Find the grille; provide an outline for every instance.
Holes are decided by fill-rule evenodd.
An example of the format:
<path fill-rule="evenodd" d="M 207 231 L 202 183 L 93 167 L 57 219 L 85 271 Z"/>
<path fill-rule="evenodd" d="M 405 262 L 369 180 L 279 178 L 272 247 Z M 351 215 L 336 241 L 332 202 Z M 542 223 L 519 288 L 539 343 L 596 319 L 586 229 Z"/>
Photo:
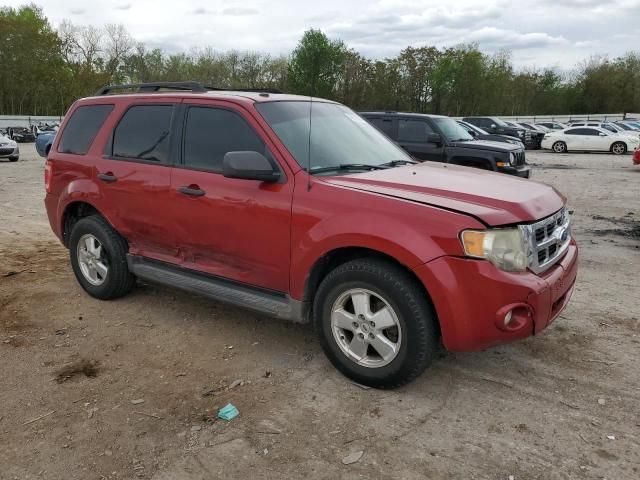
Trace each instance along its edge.
<path fill-rule="evenodd" d="M 557 262 L 566 251 L 569 245 L 571 237 L 570 224 L 570 218 L 565 208 L 540 221 L 527 225 L 521 227 L 525 232 L 528 239 L 528 246 L 529 268 L 536 273 L 543 272 Z"/>
<path fill-rule="evenodd" d="M 0 155 L 7 155 L 13 153 L 14 149 L 15 148 L 12 148 L 0 147 Z"/>
<path fill-rule="evenodd" d="M 515 157 L 514 164 L 516 166 L 524 165 L 525 161 L 525 155 L 524 151 L 521 150 L 514 153 Z"/>

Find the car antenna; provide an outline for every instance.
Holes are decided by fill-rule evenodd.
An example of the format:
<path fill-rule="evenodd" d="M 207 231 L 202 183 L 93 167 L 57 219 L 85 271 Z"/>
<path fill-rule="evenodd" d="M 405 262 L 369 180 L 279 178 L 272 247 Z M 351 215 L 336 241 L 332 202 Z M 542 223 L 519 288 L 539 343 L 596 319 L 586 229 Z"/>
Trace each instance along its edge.
<path fill-rule="evenodd" d="M 313 98 L 315 91 L 315 80 L 316 76 L 314 74 L 311 87 L 311 93 L 309 105 L 309 129 L 308 136 L 307 169 L 307 192 L 311 191 L 311 138 L 312 120 Z M 314 68 L 316 64 L 314 57 Z"/>
<path fill-rule="evenodd" d="M 313 96 L 315 89 L 315 79 L 311 84 L 311 98 L 309 102 L 309 136 L 307 146 L 307 192 L 311 192 L 311 116 L 313 113 Z"/>

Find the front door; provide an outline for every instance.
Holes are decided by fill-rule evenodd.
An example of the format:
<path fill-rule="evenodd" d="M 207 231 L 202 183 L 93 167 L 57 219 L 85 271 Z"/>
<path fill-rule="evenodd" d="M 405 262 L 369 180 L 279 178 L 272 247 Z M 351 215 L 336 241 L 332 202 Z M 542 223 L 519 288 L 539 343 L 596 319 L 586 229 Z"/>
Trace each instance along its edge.
<path fill-rule="evenodd" d="M 426 120 L 418 119 L 398 119 L 398 144 L 410 154 L 414 158 L 421 161 L 444 161 L 444 147 L 442 142 L 436 143 L 429 140 L 428 135 L 436 133 Z"/>
<path fill-rule="evenodd" d="M 182 151 L 182 162 L 173 169 L 171 181 L 171 200 L 176 229 L 179 235 L 178 244 L 182 254 L 182 266 L 228 279 L 281 292 L 289 291 L 290 230 L 293 177 L 287 178 L 286 172 L 271 153 L 276 150 L 251 116 L 222 101 L 205 101 L 197 104 L 184 104 Z M 232 179 L 222 176 L 223 155 L 231 151 L 258 151 L 271 160 L 282 172 L 282 182 L 268 183 L 252 180 Z"/>

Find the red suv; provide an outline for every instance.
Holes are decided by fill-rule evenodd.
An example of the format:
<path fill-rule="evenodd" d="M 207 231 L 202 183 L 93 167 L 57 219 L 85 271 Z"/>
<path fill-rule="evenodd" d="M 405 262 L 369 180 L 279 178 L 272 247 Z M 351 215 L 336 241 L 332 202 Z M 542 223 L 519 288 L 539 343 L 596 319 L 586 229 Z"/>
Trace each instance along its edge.
<path fill-rule="evenodd" d="M 361 384 L 391 389 L 416 377 L 432 362 L 440 341 L 451 351 L 473 351 L 536 334 L 554 320 L 568 303 L 576 278 L 578 249 L 570 233 L 570 219 L 563 197 L 550 186 L 471 168 L 428 162 L 419 164 L 349 108 L 330 101 L 263 91 L 222 91 L 191 83 L 108 86 L 95 96 L 77 101 L 70 109 L 49 153 L 45 172 L 46 206 L 52 229 L 69 250 L 72 267 L 80 284 L 90 295 L 103 300 L 118 298 L 133 289 L 137 278 L 173 286 L 279 318 L 313 323 L 327 356 L 340 371 Z"/>

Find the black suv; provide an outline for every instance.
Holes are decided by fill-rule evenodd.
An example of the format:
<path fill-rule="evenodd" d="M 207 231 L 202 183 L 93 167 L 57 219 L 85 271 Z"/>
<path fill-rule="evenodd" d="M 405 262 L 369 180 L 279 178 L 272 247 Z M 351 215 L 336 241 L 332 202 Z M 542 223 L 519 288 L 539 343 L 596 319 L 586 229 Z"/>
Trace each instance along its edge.
<path fill-rule="evenodd" d="M 530 167 L 526 164 L 524 149 L 520 146 L 510 144 L 476 140 L 453 119 L 445 116 L 391 112 L 360 112 L 360 115 L 398 144 L 417 160 L 424 161 L 434 161 L 468 166 L 510 174 L 526 178 L 530 177 Z"/>
<path fill-rule="evenodd" d="M 478 127 L 489 133 L 505 135 L 511 136 L 519 139 L 526 145 L 531 142 L 530 133 L 527 129 L 519 127 L 514 127 L 509 125 L 504 121 L 496 117 L 464 117 L 462 120 Z"/>

